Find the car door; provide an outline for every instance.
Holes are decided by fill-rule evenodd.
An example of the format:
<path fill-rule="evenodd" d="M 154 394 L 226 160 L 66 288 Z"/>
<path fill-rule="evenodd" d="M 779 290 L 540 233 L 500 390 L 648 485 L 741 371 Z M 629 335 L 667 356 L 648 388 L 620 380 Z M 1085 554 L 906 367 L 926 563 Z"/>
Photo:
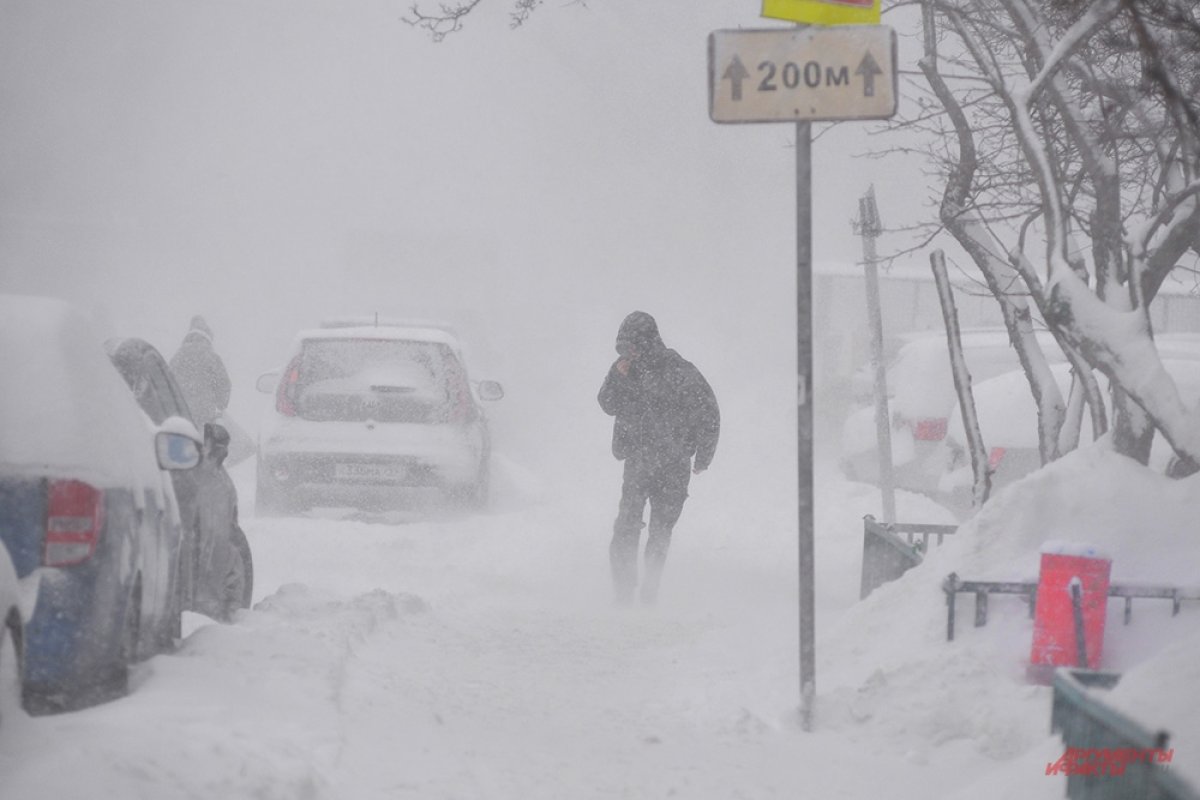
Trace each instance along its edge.
<path fill-rule="evenodd" d="M 145 535 L 144 589 L 148 613 L 157 629 L 162 627 L 166 614 L 172 613 L 181 578 L 180 552 L 185 540 L 182 523 L 183 511 L 178 494 L 181 486 L 186 487 L 194 470 L 163 471 L 156 492 L 147 491 L 147 528 Z M 120 348 L 119 369 L 131 387 L 138 403 L 156 429 L 172 416 L 188 417 L 180 412 L 166 375 L 166 366 L 161 357 L 148 343 L 136 339 L 126 341 Z"/>
<path fill-rule="evenodd" d="M 184 586 L 183 597 L 190 597 L 193 577 L 189 568 L 193 560 L 191 552 L 194 536 L 189 533 L 189 528 L 195 524 L 197 484 L 202 466 L 189 470 L 171 472 L 170 477 L 174 490 L 172 494 L 176 505 L 172 516 L 162 532 L 164 541 L 169 541 L 171 561 L 169 567 L 171 581 L 182 581 Z M 157 351 L 147 345 L 142 355 L 141 367 L 155 400 L 160 417 L 156 421 L 160 424 L 168 418 L 177 417 L 195 423 L 164 359 Z"/>

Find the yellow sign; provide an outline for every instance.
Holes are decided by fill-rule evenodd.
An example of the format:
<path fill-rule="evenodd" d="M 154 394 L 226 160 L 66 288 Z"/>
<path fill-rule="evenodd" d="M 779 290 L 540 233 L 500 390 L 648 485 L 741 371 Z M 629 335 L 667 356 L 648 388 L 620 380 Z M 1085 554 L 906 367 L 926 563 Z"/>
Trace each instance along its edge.
<path fill-rule="evenodd" d="M 763 0 L 761 16 L 765 17 L 815 25 L 846 25 L 879 24 L 881 16 L 880 0 Z"/>

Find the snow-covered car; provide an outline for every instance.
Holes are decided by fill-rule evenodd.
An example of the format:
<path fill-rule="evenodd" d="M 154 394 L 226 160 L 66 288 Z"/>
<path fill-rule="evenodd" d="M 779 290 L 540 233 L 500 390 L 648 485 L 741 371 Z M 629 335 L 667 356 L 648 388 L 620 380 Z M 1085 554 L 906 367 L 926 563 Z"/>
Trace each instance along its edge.
<path fill-rule="evenodd" d="M 0 373 L 6 382 L 0 400 L 0 539 L 7 549 L 20 582 L 37 583 L 33 614 L 24 630 L 23 694 L 27 709 L 38 712 L 90 704 L 126 691 L 130 663 L 171 647 L 179 625 L 177 570 L 182 533 L 181 517 L 167 470 L 190 469 L 199 462 L 201 442 L 191 422 L 174 416 L 156 425 L 142 412 L 105 355 L 101 338 L 83 315 L 59 299 L 0 295 Z"/>
<path fill-rule="evenodd" d="M 298 334 L 285 370 L 259 376 L 258 390 L 274 393 L 275 403 L 260 428 L 257 467 L 257 514 L 297 511 L 315 505 L 350 506 L 369 508 L 402 505 L 413 491 L 436 489 L 451 502 L 479 509 L 487 503 L 490 480 L 491 437 L 482 402 L 501 399 L 504 389 L 494 381 L 473 382 L 468 374 L 458 339 L 442 328 L 382 324 L 309 329 Z"/>
<path fill-rule="evenodd" d="M 238 499 L 236 489 L 224 466 L 230 440 L 229 432 L 219 423 L 206 423 L 203 433 L 204 445 L 201 461 L 194 469 L 174 471 L 171 475 L 183 522 L 185 535 L 181 553 L 180 576 L 181 607 L 185 610 L 195 611 L 219 620 L 229 620 L 237 609 L 250 607 L 253 591 L 253 561 L 248 541 L 238 522 Z M 106 345 L 111 360 L 132 391 L 139 405 L 156 425 L 173 416 L 195 422 L 183 394 L 165 359 L 150 343 L 137 338 L 111 339 Z"/>
<path fill-rule="evenodd" d="M 1037 410 L 1025 372 L 1015 370 L 978 383 L 973 392 L 982 439 L 987 451 L 993 493 L 1041 467 L 1038 443 Z M 949 422 L 942 453 L 938 457 L 944 472 L 939 481 L 939 493 L 951 500 L 952 505 L 968 504 L 973 479 L 961 412 L 956 408 Z M 1200 396 L 1200 349 L 1191 349 L 1185 340 L 1166 335 L 1157 339 L 1164 367 L 1187 404 L 1194 404 Z M 1160 437 L 1156 437 L 1151 449 L 1150 466 L 1164 472 L 1173 457 L 1172 448 Z M 1071 381 L 1070 364 L 1051 364 L 1051 370 L 1064 397 L 1069 390 Z M 1085 411 L 1080 430 L 1080 444 L 1093 442 L 1091 425 Z M 1109 386 L 1104 376 L 1097 374 L 1110 424 L 1111 412 Z"/>
<path fill-rule="evenodd" d="M 935 495 L 945 464 L 938 454 L 951 416 L 958 405 L 945 332 L 913 337 L 901 347 L 886 371 L 894 482 L 898 488 Z M 860 406 L 850 413 L 843 424 L 840 467 L 849 479 L 871 483 L 879 482 L 879 462 L 874 403 L 869 395 L 863 398 L 861 386 L 865 379 L 857 380 Z M 1004 328 L 962 330 L 963 353 L 973 384 L 1020 367 L 1018 357 Z M 1051 364 L 1064 362 L 1065 358 L 1049 331 L 1037 331 L 1036 338 Z"/>

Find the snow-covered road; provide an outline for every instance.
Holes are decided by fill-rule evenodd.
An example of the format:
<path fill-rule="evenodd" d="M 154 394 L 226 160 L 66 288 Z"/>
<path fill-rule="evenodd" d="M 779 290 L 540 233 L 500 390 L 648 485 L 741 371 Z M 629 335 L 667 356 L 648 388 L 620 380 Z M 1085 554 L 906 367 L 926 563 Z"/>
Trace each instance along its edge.
<path fill-rule="evenodd" d="M 502 459 L 497 503 L 489 514 L 358 518 L 328 511 L 295 519 L 244 519 L 256 560 L 256 605 L 226 626 L 189 614 L 181 648 L 138 666 L 132 695 L 91 709 L 38 719 L 9 713 L 0 727 L 0 798 L 26 800 L 142 799 L 280 800 L 658 798 L 937 798 L 962 796 L 1062 798 L 1065 778 L 1046 776 L 1045 765 L 1063 755 L 1062 739 L 1049 731 L 1050 690 L 1024 681 L 1031 623 L 1022 603 L 996 604 L 986 628 L 964 627 L 955 642 L 946 642 L 940 580 L 950 569 L 1023 569 L 1033 563 L 1047 524 L 1062 535 L 1086 535 L 1114 549 L 1125 578 L 1179 580 L 1190 573 L 1196 545 L 1186 538 L 1196 502 L 1189 486 L 1148 475 L 1116 456 L 1092 453 L 1062 460 L 1045 480 L 1028 483 L 983 515 L 975 531 L 932 551 L 924 566 L 857 603 L 862 514 L 877 512 L 878 491 L 817 472 L 818 723 L 812 733 L 798 728 L 796 545 L 792 511 L 766 502 L 744 481 L 736 504 L 718 481 L 697 487 L 677 531 L 659 604 L 653 608 L 614 606 L 606 572 L 610 493 L 592 486 L 574 496 L 541 489 L 514 464 Z M 1147 601 L 1131 626 L 1108 626 L 1108 665 L 1129 672 L 1129 690 L 1112 695 L 1151 724 L 1169 727 L 1181 771 L 1194 774 L 1194 608 L 1178 615 Z M 927 499 L 900 495 L 901 518 L 943 522 Z M 1137 547 L 1123 546 L 1125 529 L 1163 509 L 1162 517 Z M 1133 484 L 1144 502 L 1120 514 L 1115 487 Z M 245 507 L 252 507 L 253 464 L 234 471 Z M 1171 641 L 1182 646 L 1160 668 L 1151 657 Z M 1193 554 L 1171 562 L 1163 552 Z"/>
<path fill-rule="evenodd" d="M 137 666 L 132 695 L 91 709 L 38 719 L 10 712 L 0 725 L 0 800 L 371 800 L 387 798 L 517 800 L 797 798 L 1059 800 L 1067 779 L 1044 771 L 1065 752 L 1062 737 L 1050 731 L 1050 689 L 1025 680 L 1033 625 L 1023 601 L 998 597 L 983 628 L 964 624 L 948 643 L 942 580 L 952 571 L 983 578 L 1034 575 L 1046 537 L 1092 543 L 1112 551 L 1116 579 L 1192 587 L 1200 548 L 1193 534 L 1200 511 L 1196 481 L 1169 481 L 1100 448 L 1062 458 L 1042 475 L 1010 488 L 904 577 L 858 602 L 863 514 L 879 514 L 879 491 L 843 480 L 826 461 L 816 472 L 817 711 L 815 732 L 798 729 L 797 547 L 788 464 L 752 458 L 762 451 L 732 437 L 726 459 L 697 480 L 675 536 L 659 603 L 654 609 L 612 604 L 607 549 L 620 465 L 588 466 L 586 451 L 571 452 L 569 468 L 538 473 L 561 478 L 555 486 L 499 455 L 495 504 L 486 515 L 381 515 L 370 519 L 327 510 L 286 519 L 253 517 L 253 461 L 233 470 L 256 563 L 255 605 L 227 626 L 188 614 L 181 648 Z M 1110 604 L 1103 666 L 1126 674 L 1110 699 L 1149 728 L 1170 730 L 1177 771 L 1200 786 L 1197 605 L 1143 601 L 1125 626 L 1119 604 Z M 922 497 L 900 494 L 898 519 L 949 523 L 949 514 Z"/>
<path fill-rule="evenodd" d="M 18 718 L 0 730 L 0 765 L 5 797 L 53 800 L 76 798 L 553 798 L 628 797 L 736 798 L 894 796 L 895 787 L 941 783 L 927 766 L 841 733 L 801 733 L 796 723 L 795 547 L 782 538 L 776 551 L 730 547 L 716 520 L 696 516 L 680 528 L 660 604 L 653 609 L 615 607 L 608 589 L 606 516 L 583 523 L 580 510 L 544 502 L 516 504 L 490 515 L 409 520 L 330 518 L 244 520 L 257 562 L 256 605 L 230 626 L 189 615 L 183 647 L 138 667 L 133 695 L 97 708 L 54 717 Z"/>

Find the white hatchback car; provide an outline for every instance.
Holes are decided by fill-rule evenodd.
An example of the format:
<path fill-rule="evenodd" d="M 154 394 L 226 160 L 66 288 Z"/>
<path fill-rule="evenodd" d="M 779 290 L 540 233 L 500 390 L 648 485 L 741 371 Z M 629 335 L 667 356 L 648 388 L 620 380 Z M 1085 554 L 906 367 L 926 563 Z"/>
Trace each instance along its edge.
<path fill-rule="evenodd" d="M 443 329 L 386 324 L 311 329 L 299 333 L 286 369 L 259 376 L 258 390 L 275 394 L 274 408 L 259 433 L 256 513 L 267 514 L 302 510 L 313 505 L 377 508 L 404 504 L 416 491 L 436 489 L 450 502 L 476 508 L 486 505 L 489 491 L 491 442 L 487 419 L 480 402 L 501 399 L 504 389 L 494 381 L 471 382 L 455 335 Z"/>
<path fill-rule="evenodd" d="M 988 449 L 988 464 L 993 492 L 1013 483 L 1041 467 L 1037 423 L 1037 408 L 1024 371 L 1016 370 L 980 382 L 973 392 L 982 440 Z M 961 412 L 956 408 L 951 416 L 940 459 L 944 472 L 939 482 L 940 495 L 957 508 L 969 508 L 971 487 L 973 480 Z M 1186 405 L 1193 406 L 1200 397 L 1200 338 L 1167 334 L 1155 338 L 1164 369 L 1172 378 Z M 1174 457 L 1171 448 L 1161 435 L 1155 435 L 1148 465 L 1157 471 L 1166 472 Z M 1070 364 L 1051 364 L 1051 370 L 1064 397 L 1069 393 L 1072 378 Z M 1105 409 L 1111 425 L 1111 402 L 1107 378 L 1097 374 Z M 1091 425 L 1085 414 L 1080 431 L 1080 443 L 1085 444 L 1093 440 Z"/>
<path fill-rule="evenodd" d="M 945 332 L 910 337 L 887 368 L 886 377 L 889 402 L 894 480 L 896 487 L 936 496 L 944 465 L 940 452 L 950 419 L 958 405 Z M 856 381 L 856 391 L 861 405 L 849 414 L 843 425 L 841 467 L 848 479 L 878 484 L 880 472 L 873 403 L 870 394 L 869 374 L 864 367 Z M 963 329 L 961 338 L 964 358 L 974 384 L 1020 367 L 1017 353 L 1010 343 L 1007 331 L 1001 328 Z M 1048 331 L 1037 331 L 1036 337 L 1050 364 L 1064 363 L 1065 357 Z"/>

